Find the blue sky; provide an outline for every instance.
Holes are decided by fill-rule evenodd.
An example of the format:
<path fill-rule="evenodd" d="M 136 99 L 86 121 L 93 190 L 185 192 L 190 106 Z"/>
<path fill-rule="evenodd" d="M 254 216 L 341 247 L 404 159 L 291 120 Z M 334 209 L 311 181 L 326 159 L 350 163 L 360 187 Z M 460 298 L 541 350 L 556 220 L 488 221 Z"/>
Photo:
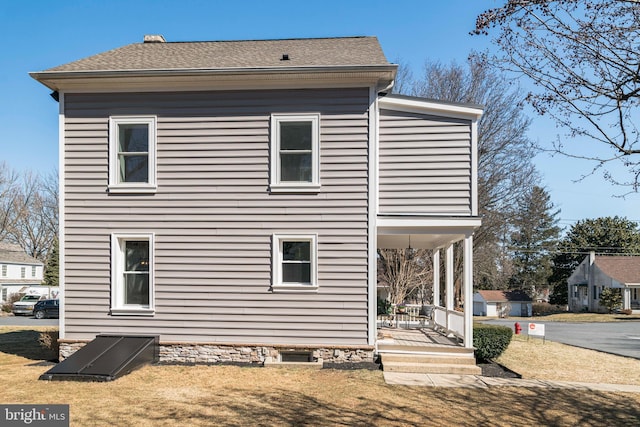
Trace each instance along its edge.
<path fill-rule="evenodd" d="M 28 72 L 45 69 L 131 43 L 141 42 L 144 34 L 163 34 L 168 41 L 251 39 L 373 35 L 377 36 L 388 59 L 408 63 L 418 74 L 425 59 L 464 62 L 471 50 L 491 49 L 490 37 L 469 36 L 478 13 L 501 4 L 497 0 L 395 1 L 368 0 L 308 2 L 302 1 L 129 0 L 91 1 L 42 0 L 20 1 L 0 0 L 0 36 L 4 43 L 0 60 L 0 88 L 5 100 L 0 105 L 0 159 L 19 171 L 32 170 L 48 172 L 57 167 L 58 156 L 57 103 L 49 97 L 49 90 L 29 77 Z M 619 215 L 640 222 L 640 194 L 632 194 L 623 199 L 615 196 L 624 191 L 604 182 L 600 174 L 578 182 L 573 182 L 590 170 L 590 164 L 581 161 L 541 154 L 535 160 L 543 178 L 542 184 L 550 191 L 554 204 L 561 209 L 561 225 L 565 227 L 580 219 Z M 542 142 L 554 139 L 558 132 L 553 125 L 532 115 L 534 120 L 529 137 Z"/>

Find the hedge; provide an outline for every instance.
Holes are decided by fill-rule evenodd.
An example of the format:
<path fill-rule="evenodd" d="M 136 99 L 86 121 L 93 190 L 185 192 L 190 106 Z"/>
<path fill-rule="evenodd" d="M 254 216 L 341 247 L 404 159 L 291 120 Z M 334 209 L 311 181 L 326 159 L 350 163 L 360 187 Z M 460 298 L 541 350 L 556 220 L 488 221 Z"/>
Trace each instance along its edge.
<path fill-rule="evenodd" d="M 496 358 L 504 352 L 510 343 L 513 333 L 511 328 L 504 326 L 480 324 L 475 324 L 473 331 L 473 344 L 475 348 L 475 358 L 481 360 L 488 360 Z"/>

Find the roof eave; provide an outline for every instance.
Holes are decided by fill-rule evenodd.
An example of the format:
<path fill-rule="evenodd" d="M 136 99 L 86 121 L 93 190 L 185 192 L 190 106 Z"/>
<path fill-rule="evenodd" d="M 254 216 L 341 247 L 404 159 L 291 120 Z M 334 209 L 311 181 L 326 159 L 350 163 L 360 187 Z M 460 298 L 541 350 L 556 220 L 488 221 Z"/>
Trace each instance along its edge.
<path fill-rule="evenodd" d="M 82 71 L 46 71 L 29 73 L 31 77 L 54 91 L 64 91 L 78 89 L 90 89 L 92 85 L 108 91 L 103 82 L 110 82 L 121 85 L 125 89 L 146 89 L 171 82 L 177 86 L 209 83 L 268 82 L 279 82 L 296 80 L 315 81 L 330 81 L 344 79 L 346 84 L 358 81 L 376 84 L 380 90 L 391 84 L 395 78 L 398 65 L 390 64 L 388 65 L 331 66 L 285 67 L 254 67 L 211 69 L 164 69 L 142 70 L 104 70 Z"/>
<path fill-rule="evenodd" d="M 476 104 L 468 104 L 451 102 L 418 97 L 399 95 L 394 94 L 382 97 L 379 102 L 380 108 L 416 113 L 426 113 L 436 115 L 443 115 L 449 117 L 456 117 L 468 119 L 477 120 L 482 116 L 484 107 Z"/>

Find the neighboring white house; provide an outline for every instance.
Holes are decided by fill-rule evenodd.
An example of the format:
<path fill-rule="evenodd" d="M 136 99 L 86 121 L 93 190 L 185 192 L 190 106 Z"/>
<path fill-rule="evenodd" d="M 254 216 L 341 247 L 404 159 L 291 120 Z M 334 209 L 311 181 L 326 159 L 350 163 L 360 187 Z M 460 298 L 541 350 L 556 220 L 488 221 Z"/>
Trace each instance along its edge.
<path fill-rule="evenodd" d="M 31 286 L 40 285 L 43 279 L 43 273 L 44 265 L 38 260 L 27 255 L 20 246 L 7 243 L 0 243 L 0 302 L 5 302 L 15 293 L 19 293 Z"/>
<path fill-rule="evenodd" d="M 532 315 L 532 299 L 524 292 L 520 290 L 500 291 L 502 290 L 480 290 L 474 294 L 474 303 L 473 312 L 474 316 L 503 317 L 517 316 L 528 317 Z"/>
<path fill-rule="evenodd" d="M 607 311 L 600 304 L 600 296 L 604 288 L 621 289 L 623 300 L 622 308 L 640 312 L 640 256 L 601 256 L 591 252 L 576 268 L 568 280 L 568 297 L 569 309 L 573 311 Z"/>

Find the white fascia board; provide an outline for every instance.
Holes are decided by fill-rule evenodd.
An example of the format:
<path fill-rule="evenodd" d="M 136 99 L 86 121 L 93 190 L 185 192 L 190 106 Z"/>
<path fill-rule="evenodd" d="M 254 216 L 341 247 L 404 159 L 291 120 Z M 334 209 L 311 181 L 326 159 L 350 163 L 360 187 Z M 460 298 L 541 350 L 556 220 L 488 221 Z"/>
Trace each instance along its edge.
<path fill-rule="evenodd" d="M 425 233 L 443 235 L 461 235 L 470 236 L 482 224 L 480 218 L 418 218 L 414 217 L 392 218 L 386 218 L 378 216 L 376 220 L 376 228 L 378 234 L 392 235 L 419 234 Z"/>
<path fill-rule="evenodd" d="M 358 67 L 254 68 L 210 70 L 193 69 L 189 70 L 128 70 L 77 72 L 32 72 L 30 76 L 54 91 L 83 92 L 140 91 L 146 92 L 157 91 L 253 89 L 274 88 L 359 87 L 375 85 L 378 89 L 388 86 L 395 76 L 396 66 L 364 66 Z"/>
<path fill-rule="evenodd" d="M 437 102 L 419 98 L 395 97 L 391 94 L 380 98 L 379 103 L 380 108 L 422 114 L 429 114 L 438 116 L 467 119 L 472 120 L 478 120 L 483 113 L 483 109 L 476 106 L 467 106 L 458 104 L 443 102 Z"/>
<path fill-rule="evenodd" d="M 473 229 L 478 228 L 481 224 L 481 219 L 478 217 L 458 218 L 412 217 L 408 216 L 404 217 L 391 217 L 377 216 L 377 226 L 381 228 L 436 228 L 440 229 L 447 228 L 452 228 Z"/>

